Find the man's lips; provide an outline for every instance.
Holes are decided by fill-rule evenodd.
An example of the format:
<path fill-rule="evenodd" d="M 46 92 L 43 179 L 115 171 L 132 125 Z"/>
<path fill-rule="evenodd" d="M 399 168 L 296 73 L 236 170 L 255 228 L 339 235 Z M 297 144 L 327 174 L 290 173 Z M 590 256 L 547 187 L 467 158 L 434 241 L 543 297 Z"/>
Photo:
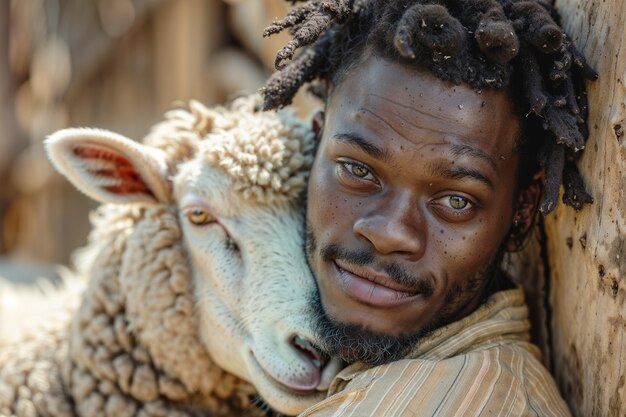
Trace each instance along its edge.
<path fill-rule="evenodd" d="M 388 275 L 379 273 L 368 268 L 356 265 L 348 264 L 336 258 L 333 263 L 338 275 L 338 281 L 343 291 L 350 297 L 362 303 L 377 307 L 382 307 L 384 308 L 393 307 L 410 302 L 420 296 L 420 293 L 406 287 L 392 280 Z"/>

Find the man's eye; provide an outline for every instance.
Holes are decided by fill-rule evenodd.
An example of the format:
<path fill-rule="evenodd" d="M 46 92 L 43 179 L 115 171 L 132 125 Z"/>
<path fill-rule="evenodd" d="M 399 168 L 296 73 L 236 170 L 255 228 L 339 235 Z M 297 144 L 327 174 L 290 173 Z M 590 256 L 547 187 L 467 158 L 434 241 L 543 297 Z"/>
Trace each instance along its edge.
<path fill-rule="evenodd" d="M 432 207 L 435 212 L 445 220 L 451 222 L 463 222 L 472 219 L 476 213 L 477 206 L 468 198 L 458 195 L 452 194 L 450 195 L 446 195 L 433 201 Z"/>
<path fill-rule="evenodd" d="M 469 200 L 461 196 L 456 195 L 452 195 L 446 197 L 448 201 L 448 205 L 452 208 L 456 210 L 463 210 L 467 208 L 471 208 L 471 204 Z"/>
<path fill-rule="evenodd" d="M 469 211 L 473 209 L 474 205 L 471 200 L 467 198 L 460 195 L 447 195 L 443 197 L 436 200 L 437 204 L 458 213 L 464 213 Z"/>
<path fill-rule="evenodd" d="M 370 167 L 364 164 L 348 158 L 340 158 L 335 161 L 335 174 L 340 183 L 344 186 L 350 189 L 363 191 L 372 189 L 370 187 L 377 187 L 381 185 L 375 173 Z"/>
<path fill-rule="evenodd" d="M 358 163 L 352 162 L 341 162 L 345 170 L 351 175 L 360 179 L 373 180 L 374 178 L 371 170 L 364 165 Z"/>
<path fill-rule="evenodd" d="M 369 174 L 369 170 L 363 166 L 362 165 L 354 164 L 349 164 L 349 168 L 352 174 L 360 178 L 364 178 Z"/>

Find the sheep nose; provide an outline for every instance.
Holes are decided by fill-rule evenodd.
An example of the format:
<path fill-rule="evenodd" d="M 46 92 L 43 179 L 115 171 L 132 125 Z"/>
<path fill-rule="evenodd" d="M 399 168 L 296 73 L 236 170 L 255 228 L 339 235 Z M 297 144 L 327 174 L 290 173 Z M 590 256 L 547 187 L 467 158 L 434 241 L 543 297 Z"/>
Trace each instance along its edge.
<path fill-rule="evenodd" d="M 304 370 L 280 379 L 278 382 L 283 386 L 289 390 L 301 394 L 308 394 L 317 389 L 322 379 L 322 370 L 328 361 L 328 357 L 322 353 L 314 344 L 301 336 L 296 335 L 291 338 L 291 344 L 302 360 L 305 366 Z"/>
<path fill-rule="evenodd" d="M 325 366 L 329 359 L 327 355 L 321 352 L 313 343 L 299 335 L 295 335 L 292 340 L 292 345 L 308 360 L 318 369 L 321 371 Z"/>

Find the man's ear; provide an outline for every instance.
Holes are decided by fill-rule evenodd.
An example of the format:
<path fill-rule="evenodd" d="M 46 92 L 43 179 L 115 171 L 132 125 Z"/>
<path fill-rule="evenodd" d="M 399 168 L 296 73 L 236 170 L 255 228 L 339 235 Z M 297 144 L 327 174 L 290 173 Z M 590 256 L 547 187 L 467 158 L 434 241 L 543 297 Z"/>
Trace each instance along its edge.
<path fill-rule="evenodd" d="M 320 110 L 317 110 L 313 116 L 311 123 L 313 132 L 314 132 L 316 141 L 319 142 L 320 139 L 323 131 L 325 119 L 325 115 L 324 111 Z"/>
<path fill-rule="evenodd" d="M 170 198 L 170 183 L 168 179 L 168 167 L 165 152 L 143 145 L 116 133 L 97 129 L 77 129 L 73 128 L 59 131 L 48 137 L 45 142 L 47 153 L 55 168 L 83 193 L 101 203 L 150 203 L 167 202 Z"/>
<path fill-rule="evenodd" d="M 527 187 L 521 191 L 518 197 L 515 211 L 506 246 L 507 252 L 516 252 L 521 250 L 528 239 L 533 228 L 538 210 L 543 187 L 541 180 L 542 174 L 536 174 Z"/>

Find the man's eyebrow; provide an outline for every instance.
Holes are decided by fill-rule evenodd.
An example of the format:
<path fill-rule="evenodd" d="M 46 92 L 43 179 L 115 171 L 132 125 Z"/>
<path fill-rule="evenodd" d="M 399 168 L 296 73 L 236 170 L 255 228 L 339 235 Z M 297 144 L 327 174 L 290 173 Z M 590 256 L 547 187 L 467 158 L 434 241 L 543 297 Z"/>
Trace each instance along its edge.
<path fill-rule="evenodd" d="M 479 149 L 472 147 L 468 145 L 460 144 L 450 144 L 451 152 L 454 157 L 467 156 L 477 158 L 483 160 L 491 165 L 494 170 L 497 170 L 497 164 L 495 160 L 491 156 Z"/>
<path fill-rule="evenodd" d="M 360 149 L 371 156 L 377 159 L 385 161 L 389 161 L 391 157 L 388 150 L 375 145 L 369 142 L 365 139 L 357 134 L 353 133 L 339 133 L 332 136 L 332 138 L 341 142 L 344 142 Z"/>
<path fill-rule="evenodd" d="M 469 179 L 478 181 L 493 189 L 494 185 L 490 178 L 479 170 L 477 169 L 448 164 L 438 163 L 430 164 L 430 170 L 432 175 L 448 179 L 459 180 L 464 180 Z"/>

